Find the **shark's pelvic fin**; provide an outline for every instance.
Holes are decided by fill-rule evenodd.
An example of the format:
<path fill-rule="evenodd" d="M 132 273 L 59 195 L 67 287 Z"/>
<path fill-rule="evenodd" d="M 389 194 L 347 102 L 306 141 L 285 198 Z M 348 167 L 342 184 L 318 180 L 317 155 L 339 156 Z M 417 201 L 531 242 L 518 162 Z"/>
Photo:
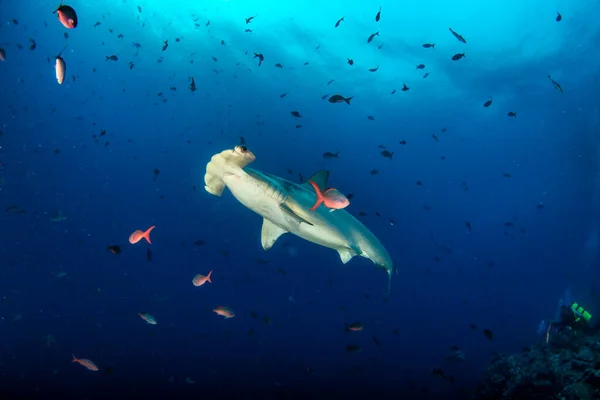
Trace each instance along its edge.
<path fill-rule="evenodd" d="M 313 224 L 299 216 L 295 213 L 284 203 L 282 203 L 281 205 L 280 203 L 280 208 L 299 224 L 301 223 L 305 223 L 309 225 L 313 226 Z"/>
<path fill-rule="evenodd" d="M 266 219 L 263 219 L 263 222 L 261 234 L 261 240 L 262 246 L 264 250 L 269 250 L 281 235 L 282 235 L 288 232 L 274 224 Z"/>
<path fill-rule="evenodd" d="M 338 252 L 340 256 L 342 263 L 345 264 L 349 261 L 355 256 L 358 254 L 350 248 L 344 248 L 342 249 L 338 249 Z"/>
<path fill-rule="evenodd" d="M 305 187 L 309 188 L 314 191 L 314 189 L 310 183 L 309 181 L 310 181 L 314 182 L 317 186 L 323 190 L 327 187 L 328 177 L 329 179 L 329 174 L 330 174 L 328 170 L 320 170 L 314 174 L 307 179 L 303 184 Z"/>

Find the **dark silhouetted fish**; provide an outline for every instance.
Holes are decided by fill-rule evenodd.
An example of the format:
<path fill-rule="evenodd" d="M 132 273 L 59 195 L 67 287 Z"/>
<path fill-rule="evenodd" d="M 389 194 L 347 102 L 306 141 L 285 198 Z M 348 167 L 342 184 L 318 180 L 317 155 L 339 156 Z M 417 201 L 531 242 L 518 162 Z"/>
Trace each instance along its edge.
<path fill-rule="evenodd" d="M 350 100 L 354 97 L 350 97 L 346 98 L 341 95 L 337 94 L 332 96 L 327 100 L 331 103 L 337 103 L 346 102 L 349 106 L 350 104 Z"/>
<path fill-rule="evenodd" d="M 374 33 L 369 36 L 367 40 L 367 43 L 369 43 L 373 40 L 375 36 L 379 36 L 379 31 L 378 31 Z"/>
<path fill-rule="evenodd" d="M 264 56 L 262 54 L 258 53 L 254 53 L 254 57 L 252 58 L 258 58 L 259 60 L 259 65 L 258 63 L 259 68 L 261 66 L 263 61 L 264 61 Z"/>
<path fill-rule="evenodd" d="M 449 29 L 455 38 L 461 42 L 466 44 L 466 41 L 463 36 L 462 36 L 456 32 L 451 29 L 453 28 L 449 28 Z"/>
<path fill-rule="evenodd" d="M 395 152 L 391 152 L 387 150 L 383 150 L 382 152 L 381 150 L 381 155 L 385 158 L 389 158 L 391 161 L 394 153 Z"/>
<path fill-rule="evenodd" d="M 561 93 L 563 93 L 563 90 L 559 83 L 554 80 L 551 76 L 548 76 L 548 77 L 551 81 L 555 89 Z"/>
<path fill-rule="evenodd" d="M 493 340 L 494 336 L 493 332 L 489 329 L 485 329 L 482 331 L 486 337 L 490 340 Z"/>

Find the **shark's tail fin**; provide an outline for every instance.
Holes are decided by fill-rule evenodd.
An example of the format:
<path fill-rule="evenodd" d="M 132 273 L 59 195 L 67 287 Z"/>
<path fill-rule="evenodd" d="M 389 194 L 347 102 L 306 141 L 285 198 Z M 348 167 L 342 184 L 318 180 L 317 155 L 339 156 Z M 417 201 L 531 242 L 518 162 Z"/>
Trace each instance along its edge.
<path fill-rule="evenodd" d="M 247 147 L 243 146 L 237 146 L 232 150 L 225 150 L 220 153 L 214 155 L 211 159 L 206 168 L 206 173 L 204 177 L 205 185 L 205 191 L 220 197 L 226 185 L 223 181 L 223 177 L 228 174 L 236 174 L 236 172 L 255 160 L 255 156 Z"/>

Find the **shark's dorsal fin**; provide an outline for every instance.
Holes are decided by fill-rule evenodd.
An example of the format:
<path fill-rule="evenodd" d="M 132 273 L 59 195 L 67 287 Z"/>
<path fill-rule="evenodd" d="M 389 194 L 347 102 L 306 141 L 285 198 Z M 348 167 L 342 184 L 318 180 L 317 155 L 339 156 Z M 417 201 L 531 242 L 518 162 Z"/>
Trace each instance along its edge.
<path fill-rule="evenodd" d="M 294 213 L 292 209 L 284 203 L 283 203 L 281 204 L 280 205 L 280 209 L 288 214 L 288 216 L 295 220 L 298 224 L 303 223 L 313 226 L 313 224 L 301 217 L 295 213 Z"/>
<path fill-rule="evenodd" d="M 264 219 L 263 222 L 261 234 L 261 240 L 262 246 L 264 250 L 269 250 L 281 235 L 282 235 L 288 232 L 274 224 L 266 219 Z"/>
<path fill-rule="evenodd" d="M 308 188 L 310 188 L 310 190 L 314 191 L 314 189 L 310 183 L 310 181 L 314 182 L 317 186 L 323 190 L 327 187 L 328 177 L 329 179 L 329 171 L 327 170 L 320 170 L 314 174 L 307 179 L 302 185 Z"/>

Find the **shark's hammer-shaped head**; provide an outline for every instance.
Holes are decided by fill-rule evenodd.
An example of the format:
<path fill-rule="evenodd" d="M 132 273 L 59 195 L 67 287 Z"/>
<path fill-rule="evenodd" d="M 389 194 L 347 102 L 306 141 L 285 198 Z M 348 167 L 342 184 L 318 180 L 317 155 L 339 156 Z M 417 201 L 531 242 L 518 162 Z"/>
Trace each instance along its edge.
<path fill-rule="evenodd" d="M 231 150 L 225 150 L 213 156 L 207 166 L 206 173 L 204 177 L 206 191 L 216 196 L 221 196 L 225 186 L 222 178 L 227 175 L 239 175 L 243 173 L 242 168 L 251 163 L 257 158 L 246 146 L 240 145 Z"/>

